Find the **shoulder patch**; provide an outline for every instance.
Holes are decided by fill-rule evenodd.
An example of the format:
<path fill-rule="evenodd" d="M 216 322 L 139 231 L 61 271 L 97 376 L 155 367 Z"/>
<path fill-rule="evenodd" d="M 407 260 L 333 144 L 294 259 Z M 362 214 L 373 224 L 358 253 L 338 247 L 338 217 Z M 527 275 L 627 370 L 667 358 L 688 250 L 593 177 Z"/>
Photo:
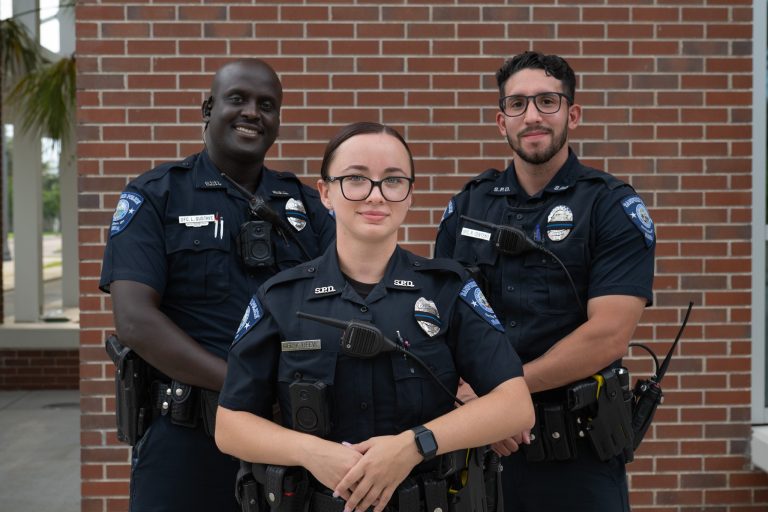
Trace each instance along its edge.
<path fill-rule="evenodd" d="M 126 228 L 137 212 L 145 199 L 140 194 L 133 192 L 122 192 L 113 215 L 110 230 L 110 237 L 117 235 Z"/>
<path fill-rule="evenodd" d="M 263 316 L 263 308 L 258 300 L 257 296 L 253 295 L 242 318 L 232 344 L 233 346 L 254 326 L 258 323 Z"/>
<path fill-rule="evenodd" d="M 626 214 L 643 236 L 646 246 L 651 247 L 655 240 L 655 235 L 654 224 L 644 203 L 638 195 L 633 195 L 625 197 L 621 200 L 621 204 Z"/>
<path fill-rule="evenodd" d="M 449 201 L 449 202 L 444 211 L 442 217 L 440 221 L 440 224 L 448 218 L 454 213 L 455 209 L 455 202 L 453 198 Z"/>
<path fill-rule="evenodd" d="M 470 306 L 477 314 L 498 331 L 504 332 L 504 329 L 484 295 L 474 279 L 469 279 L 464 285 L 459 294 L 462 300 Z"/>

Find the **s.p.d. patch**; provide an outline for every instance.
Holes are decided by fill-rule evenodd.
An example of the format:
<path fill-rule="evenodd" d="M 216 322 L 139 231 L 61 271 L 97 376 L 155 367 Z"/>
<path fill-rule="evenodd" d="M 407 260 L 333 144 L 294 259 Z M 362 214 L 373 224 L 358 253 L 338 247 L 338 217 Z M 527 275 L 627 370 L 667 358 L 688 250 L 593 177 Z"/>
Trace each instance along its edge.
<path fill-rule="evenodd" d="M 621 204 L 626 214 L 643 236 L 646 246 L 649 247 L 655 242 L 655 235 L 654 224 L 644 203 L 638 195 L 632 195 L 622 199 Z"/>
<path fill-rule="evenodd" d="M 120 197 L 113 215 L 110 230 L 110 237 L 115 236 L 127 227 L 144 201 L 144 199 L 140 194 L 132 192 L 123 192 Z"/>
<path fill-rule="evenodd" d="M 469 305 L 476 313 L 498 331 L 504 332 L 504 329 L 484 295 L 474 279 L 470 279 L 465 284 L 459 294 L 463 301 Z"/>

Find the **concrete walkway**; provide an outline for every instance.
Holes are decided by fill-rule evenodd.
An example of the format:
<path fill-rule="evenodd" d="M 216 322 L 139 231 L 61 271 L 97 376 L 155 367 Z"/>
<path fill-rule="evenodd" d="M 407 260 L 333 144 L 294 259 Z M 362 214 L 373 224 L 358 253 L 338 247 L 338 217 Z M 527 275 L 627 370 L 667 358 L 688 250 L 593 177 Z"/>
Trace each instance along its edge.
<path fill-rule="evenodd" d="M 75 390 L 58 391 L 48 390 L 44 391 L 0 391 L 0 510 L 19 512 L 80 512 L 80 500 L 79 392 Z"/>

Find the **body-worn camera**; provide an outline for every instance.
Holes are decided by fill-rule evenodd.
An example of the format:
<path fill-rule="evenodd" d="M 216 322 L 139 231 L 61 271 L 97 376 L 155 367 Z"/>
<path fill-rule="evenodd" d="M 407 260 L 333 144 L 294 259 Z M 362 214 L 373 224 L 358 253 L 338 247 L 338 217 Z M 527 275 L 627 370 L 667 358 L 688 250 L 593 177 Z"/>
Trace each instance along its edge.
<path fill-rule="evenodd" d="M 330 416 L 326 385 L 321 381 L 312 382 L 297 380 L 289 385 L 289 390 L 291 405 L 291 411 L 294 430 L 311 434 L 325 438 L 330 432 Z"/>
<path fill-rule="evenodd" d="M 240 230 L 237 241 L 238 243 L 238 248 L 243 264 L 249 269 L 255 269 L 273 266 L 275 261 L 271 239 L 271 224 L 263 220 L 251 220 L 242 224 Z"/>

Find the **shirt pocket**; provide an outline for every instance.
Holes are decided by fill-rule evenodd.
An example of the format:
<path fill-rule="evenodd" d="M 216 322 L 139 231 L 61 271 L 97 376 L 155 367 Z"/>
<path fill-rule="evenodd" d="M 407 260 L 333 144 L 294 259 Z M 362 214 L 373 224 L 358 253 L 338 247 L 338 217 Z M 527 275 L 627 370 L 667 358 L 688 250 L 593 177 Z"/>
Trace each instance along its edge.
<path fill-rule="evenodd" d="M 578 301 L 582 300 L 582 306 L 586 307 L 585 303 L 589 271 L 585 258 L 585 242 L 581 239 L 568 239 L 568 244 L 559 246 L 557 252 L 553 251 L 562 264 L 550 255 L 538 250 L 527 253 L 524 260 L 527 299 L 530 310 L 548 314 L 574 313 L 579 311 Z M 572 286 L 569 275 L 573 282 Z"/>
<path fill-rule="evenodd" d="M 332 393 L 335 378 L 338 353 L 328 350 L 298 350 L 281 352 L 278 367 L 278 397 L 283 417 L 290 420 L 291 424 L 295 423 L 294 412 L 304 408 L 308 409 L 302 413 L 303 421 L 314 422 L 309 418 L 313 413 L 317 419 L 323 417 L 332 424 L 335 417 Z M 303 386 L 302 391 L 297 387 L 294 393 L 291 393 L 291 385 Z M 318 383 L 325 384 L 324 388 L 316 386 L 306 386 Z"/>
<path fill-rule="evenodd" d="M 180 303 L 218 303 L 227 299 L 230 293 L 230 267 L 232 263 L 230 252 L 230 237 L 218 238 L 214 236 L 214 227 L 212 222 L 207 226 L 193 228 L 182 225 L 173 225 L 166 228 L 166 250 L 169 266 L 165 297 Z"/>
<path fill-rule="evenodd" d="M 459 235 L 457 241 L 454 253 L 453 258 L 459 261 L 466 266 L 495 265 L 498 258 L 498 252 L 492 240 L 480 240 L 464 235 Z"/>
<path fill-rule="evenodd" d="M 433 376 L 411 357 L 398 352 L 392 356 L 392 365 L 397 403 L 398 425 L 399 430 L 404 430 L 438 417 L 453 408 L 453 400 L 436 381 L 435 377 L 454 394 L 458 384 L 458 376 L 450 349 L 440 337 L 418 340 L 410 339 L 410 351 L 425 363 L 434 375 Z"/>

